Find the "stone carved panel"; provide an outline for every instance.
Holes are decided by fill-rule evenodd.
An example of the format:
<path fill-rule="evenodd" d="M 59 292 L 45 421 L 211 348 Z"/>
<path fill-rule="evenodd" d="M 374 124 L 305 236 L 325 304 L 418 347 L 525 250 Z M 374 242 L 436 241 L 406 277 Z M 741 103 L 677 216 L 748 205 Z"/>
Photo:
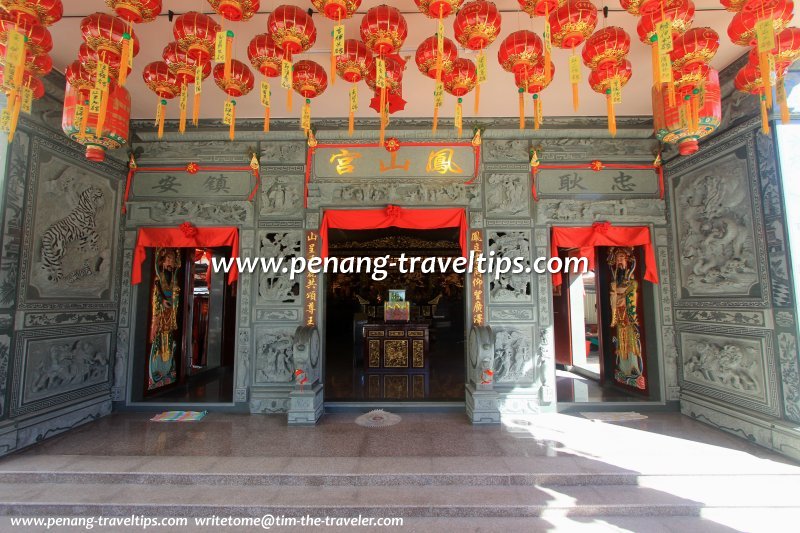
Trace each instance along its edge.
<path fill-rule="evenodd" d="M 300 279 L 291 280 L 287 273 L 259 272 L 258 295 L 257 304 L 270 304 L 295 303 L 300 301 Z M 292 258 L 300 256 L 302 252 L 302 233 L 297 231 L 285 232 L 271 232 L 261 231 L 259 235 L 259 249 L 258 256 L 266 258 L 284 258 L 284 262 L 290 262 Z"/>
<path fill-rule="evenodd" d="M 25 195 L 25 179 L 27 171 L 28 151 L 30 144 L 30 139 L 26 132 L 21 131 L 16 134 L 14 141 L 10 146 L 6 177 L 5 192 L 5 217 L 3 223 L 2 248 L 2 261 L 0 261 L 0 307 L 8 308 L 14 305 L 16 296 L 21 242 L 19 237 L 22 233 L 23 208 Z"/>
<path fill-rule="evenodd" d="M 111 349 L 111 333 L 100 333 L 99 334 L 28 340 L 24 356 L 24 375 L 22 401 L 26 404 L 38 400 L 107 382 L 109 378 L 109 365 Z"/>
<path fill-rule="evenodd" d="M 491 231 L 489 235 L 489 253 L 494 252 L 494 259 L 507 258 L 513 262 L 516 258 L 521 258 L 521 263 L 527 271 L 519 274 L 508 273 L 497 276 L 493 274 L 489 275 L 490 280 L 490 297 L 492 302 L 531 302 L 532 292 L 530 266 L 531 251 L 530 242 L 530 233 L 526 231 Z"/>
<path fill-rule="evenodd" d="M 292 381 L 295 368 L 293 351 L 294 335 L 295 327 L 275 328 L 258 327 L 255 331 L 255 353 L 254 384 L 288 383 Z"/>
<path fill-rule="evenodd" d="M 515 162 L 528 161 L 530 156 L 529 151 L 529 142 L 524 140 L 484 140 L 482 147 L 482 156 L 485 161 L 490 162 Z"/>
<path fill-rule="evenodd" d="M 10 335 L 0 335 L 0 418 L 6 415 L 6 397 L 8 378 L 8 374 L 10 358 Z"/>
<path fill-rule="evenodd" d="M 503 328 L 495 331 L 494 381 L 499 384 L 510 383 L 529 382 L 533 380 L 533 370 L 534 366 L 532 344 L 532 338 L 530 329 Z"/>
<path fill-rule="evenodd" d="M 487 215 L 511 215 L 530 216 L 530 195 L 528 186 L 529 174 L 492 174 L 487 178 L 486 207 Z"/>
<path fill-rule="evenodd" d="M 116 266 L 115 248 L 118 228 L 117 191 L 120 183 L 92 168 L 85 167 L 63 157 L 41 142 L 34 145 L 32 160 L 32 173 L 34 177 L 28 184 L 30 197 L 25 220 L 26 242 L 30 243 L 30 249 L 24 250 L 22 264 L 27 280 L 23 297 L 26 302 L 66 298 L 84 300 L 112 300 L 112 279 Z"/>
<path fill-rule="evenodd" d="M 625 139 L 624 141 L 612 139 L 584 138 L 559 138 L 557 139 L 543 139 L 541 143 L 540 158 L 544 163 L 568 163 L 587 162 L 594 159 L 598 159 L 606 162 L 619 161 L 629 162 L 639 160 L 651 162 L 654 156 L 654 152 L 657 148 L 657 142 L 652 139 Z"/>
<path fill-rule="evenodd" d="M 112 397 L 112 401 L 121 401 L 125 399 L 124 397 L 126 388 L 126 373 L 129 350 L 129 328 L 119 328 L 117 331 L 115 358 L 113 370 L 114 380 L 113 378 Z"/>
<path fill-rule="evenodd" d="M 296 308 L 292 308 L 288 309 L 256 309 L 256 316 L 255 320 L 258 322 L 296 322 L 300 320 L 300 309 Z"/>
<path fill-rule="evenodd" d="M 262 181 L 260 193 L 260 203 L 259 216 L 264 217 L 294 215 L 301 216 L 303 208 L 303 176 L 285 177 L 281 175 L 272 179 Z"/>
<path fill-rule="evenodd" d="M 401 205 L 469 205 L 473 207 L 480 207 L 480 184 L 465 185 L 462 181 L 423 179 L 405 179 L 401 182 L 386 179 L 374 178 L 367 180 L 352 180 L 345 182 L 320 182 L 312 183 L 309 192 L 309 207 L 314 208 L 324 205 L 383 205 L 390 203 Z"/>
<path fill-rule="evenodd" d="M 657 225 L 666 224 L 665 202 L 659 199 L 634 199 L 607 201 L 551 200 L 542 200 L 536 202 L 536 221 L 541 224 L 551 223 L 589 223 L 610 220 L 617 224 L 630 223 L 649 223 Z"/>
<path fill-rule="evenodd" d="M 294 142 L 261 142 L 261 153 L 260 160 L 261 164 L 266 166 L 274 164 L 304 164 L 306 160 L 306 144 L 302 141 Z"/>
<path fill-rule="evenodd" d="M 176 200 L 176 201 L 130 203 L 128 209 L 128 217 L 127 222 L 129 226 L 153 223 L 178 224 L 189 221 L 197 225 L 248 225 L 253 223 L 253 206 L 251 202 L 245 201 L 235 201 L 213 202 Z"/>
<path fill-rule="evenodd" d="M 535 320 L 534 309 L 532 306 L 526 306 L 524 307 L 505 307 L 499 308 L 493 307 L 490 312 L 490 318 L 492 322 L 526 322 Z"/>
<path fill-rule="evenodd" d="M 217 141 L 161 141 L 147 142 L 145 151 L 138 157 L 137 162 L 142 165 L 164 166 L 165 161 L 184 164 L 188 162 L 207 163 L 237 163 L 241 166 L 249 161 L 249 153 L 252 149 L 252 143 L 223 141 Z"/>
<path fill-rule="evenodd" d="M 250 328 L 240 328 L 238 334 L 238 346 L 237 367 L 236 390 L 246 390 L 249 384 L 251 364 L 250 351 Z M 246 401 L 246 398 L 241 400 L 237 398 L 237 401 Z"/>
<path fill-rule="evenodd" d="M 59 326 L 89 324 L 109 322 L 114 322 L 116 318 L 116 313 L 112 311 L 96 311 L 92 312 L 38 312 L 26 313 L 24 319 L 24 327 L 28 328 L 39 327 Z"/>
<path fill-rule="evenodd" d="M 798 351 L 797 340 L 794 335 L 787 333 L 778 333 L 778 339 L 781 375 L 784 405 L 784 412 L 786 417 L 796 422 L 800 422 L 800 370 L 798 362 Z"/>

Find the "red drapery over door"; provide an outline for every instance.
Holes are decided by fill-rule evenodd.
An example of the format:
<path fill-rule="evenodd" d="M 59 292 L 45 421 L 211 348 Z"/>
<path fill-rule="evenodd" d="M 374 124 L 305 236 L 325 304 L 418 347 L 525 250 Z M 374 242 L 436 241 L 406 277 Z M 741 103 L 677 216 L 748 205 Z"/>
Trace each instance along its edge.
<path fill-rule="evenodd" d="M 321 257 L 328 257 L 328 229 L 357 230 L 377 229 L 389 227 L 397 227 L 407 229 L 419 229 L 423 230 L 455 227 L 459 227 L 459 241 L 463 256 L 467 257 L 467 226 L 465 210 L 461 208 L 439 209 L 406 209 L 391 205 L 384 209 L 352 210 L 330 210 L 325 212 L 323 218 L 320 230 L 320 236 L 322 240 Z"/>
<path fill-rule="evenodd" d="M 237 227 L 196 227 L 188 224 L 184 224 L 177 228 L 140 228 L 138 232 L 137 241 L 134 253 L 131 277 L 131 281 L 134 286 L 142 281 L 142 266 L 146 258 L 146 247 L 202 248 L 231 247 L 231 258 L 235 260 L 228 274 L 228 284 L 232 283 L 238 279 L 238 270 L 235 261 L 239 254 L 239 233 Z"/>
<path fill-rule="evenodd" d="M 594 247 L 601 246 L 642 246 L 644 250 L 645 269 L 644 278 L 653 283 L 658 283 L 658 276 L 655 258 L 649 227 L 615 227 L 607 223 L 596 223 L 589 227 L 553 227 L 551 238 L 551 257 L 558 257 L 558 248 L 577 248 L 581 250 L 579 255 L 588 259 L 590 269 L 594 269 Z M 553 273 L 553 283 L 556 287 L 562 283 L 561 273 Z"/>

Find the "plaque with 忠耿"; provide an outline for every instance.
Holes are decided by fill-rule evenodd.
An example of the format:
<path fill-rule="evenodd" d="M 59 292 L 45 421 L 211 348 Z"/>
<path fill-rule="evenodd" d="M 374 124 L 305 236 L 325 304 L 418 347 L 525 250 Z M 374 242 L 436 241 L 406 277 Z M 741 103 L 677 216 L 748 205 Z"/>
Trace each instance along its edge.
<path fill-rule="evenodd" d="M 614 169 L 608 168 L 597 171 L 589 169 L 563 169 L 541 168 L 536 173 L 536 190 L 539 198 L 572 198 L 592 200 L 628 198 L 659 198 L 660 192 L 658 173 L 655 169 Z"/>

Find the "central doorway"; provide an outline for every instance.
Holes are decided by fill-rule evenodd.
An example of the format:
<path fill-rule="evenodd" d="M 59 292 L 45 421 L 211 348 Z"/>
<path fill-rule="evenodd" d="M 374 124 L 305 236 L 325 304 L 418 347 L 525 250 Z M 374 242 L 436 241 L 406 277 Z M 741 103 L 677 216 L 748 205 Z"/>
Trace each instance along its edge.
<path fill-rule="evenodd" d="M 451 270 L 433 273 L 402 272 L 391 258 L 385 269 L 385 279 L 375 279 L 367 273 L 329 273 L 325 275 L 325 402 L 462 402 L 465 396 L 465 275 Z M 402 252 L 408 257 L 433 258 L 454 258 L 461 255 L 459 227 L 422 230 L 389 227 L 380 229 L 360 230 L 330 229 L 328 235 L 328 255 L 341 260 L 345 258 L 383 257 L 398 258 Z M 408 305 L 395 305 L 395 300 L 404 300 Z M 398 306 L 399 312 L 391 311 Z"/>

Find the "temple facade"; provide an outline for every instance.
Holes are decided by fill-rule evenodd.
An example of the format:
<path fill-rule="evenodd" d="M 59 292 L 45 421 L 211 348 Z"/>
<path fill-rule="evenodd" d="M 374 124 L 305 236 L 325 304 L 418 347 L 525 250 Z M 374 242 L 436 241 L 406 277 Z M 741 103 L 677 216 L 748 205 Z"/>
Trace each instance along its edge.
<path fill-rule="evenodd" d="M 795 296 L 776 134 L 762 135 L 756 101 L 734 92 L 732 78 L 746 57 L 721 73 L 724 123 L 695 156 L 659 153 L 650 118 L 620 117 L 617 138 L 609 137 L 602 118 L 552 118 L 542 130 L 519 130 L 511 119 L 481 120 L 461 138 L 430 135 L 429 121 L 395 120 L 389 130 L 401 147 L 396 156 L 376 145 L 376 122 L 357 122 L 355 136 L 347 136 L 347 120 L 319 120 L 312 147 L 294 122 L 274 120 L 270 134 L 262 133 L 260 120 L 239 120 L 235 142 L 228 140 L 228 127 L 208 121 L 180 136 L 172 122 L 160 141 L 150 121 L 132 121 L 133 173 L 126 152 L 111 153 L 104 163 L 87 162 L 80 147 L 60 132 L 65 81 L 54 73 L 46 79 L 47 96 L 22 118 L 13 143 L 2 142 L 2 225 L 0 271 L 0 452 L 4 455 L 116 411 L 175 406 L 177 400 L 151 398 L 146 384 L 153 347 L 152 318 L 169 307 L 168 275 L 159 285 L 163 301 L 155 312 L 149 274 L 160 257 L 138 262 L 135 250 L 143 228 L 235 228 L 239 257 L 308 256 L 329 211 L 398 208 L 406 210 L 463 209 L 469 246 L 531 265 L 534 258 L 551 256 L 554 228 L 646 229 L 656 272 L 645 272 L 646 257 L 639 255 L 635 321 L 615 313 L 614 346 L 633 343 L 635 374 L 626 373 L 621 363 L 605 370 L 607 380 L 619 370 L 637 392 L 622 405 L 639 409 L 673 410 L 786 455 L 800 459 L 800 387 Z M 352 357 L 335 347 L 327 312 L 331 278 L 240 272 L 222 320 L 207 327 L 212 336 L 224 330 L 217 352 L 230 361 L 230 392 L 210 401 L 181 400 L 191 407 L 287 417 L 289 424 L 315 424 L 326 410 L 381 405 L 366 398 L 338 403 L 327 371 L 335 358 Z M 408 395 L 391 397 L 405 410 L 460 409 L 474 424 L 497 423 L 505 416 L 527 416 L 576 408 L 575 398 L 560 400 L 557 344 L 564 319 L 558 304 L 568 287 L 554 284 L 553 275 L 532 273 L 464 277 L 459 311 L 464 336 L 450 348 L 463 357 L 455 397 L 427 401 L 424 392 L 417 398 L 413 377 L 399 386 Z M 632 279 L 617 276 L 630 264 L 605 249 L 595 268 L 607 268 L 615 291 Z M 390 374 L 378 374 L 375 382 L 385 401 Z M 142 283 L 131 283 L 135 271 L 146 274 Z M 630 312 L 630 299 L 623 301 L 620 313 Z M 259 171 L 248 168 L 256 154 Z"/>

